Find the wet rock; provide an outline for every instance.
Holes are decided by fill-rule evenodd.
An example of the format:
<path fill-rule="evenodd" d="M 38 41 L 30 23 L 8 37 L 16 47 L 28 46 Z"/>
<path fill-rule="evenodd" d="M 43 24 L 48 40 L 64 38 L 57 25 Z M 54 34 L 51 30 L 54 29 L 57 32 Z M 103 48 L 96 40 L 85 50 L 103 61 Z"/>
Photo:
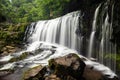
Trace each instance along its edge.
<path fill-rule="evenodd" d="M 96 71 L 98 70 L 93 68 L 96 68 L 92 65 L 88 65 L 86 62 L 86 66 L 84 62 L 88 61 L 87 60 L 87 58 L 81 57 L 80 57 L 77 55 L 72 53 L 65 56 L 52 59 L 49 60 L 49 65 L 47 66 L 41 66 L 41 64 L 39 63 L 34 63 L 34 61 L 32 62 L 23 62 L 21 61 L 27 58 L 27 56 L 35 56 L 35 54 L 30 52 L 24 52 L 19 56 L 17 56 L 13 58 L 9 61 L 13 66 L 8 70 L 9 69 L 5 70 L 4 69 L 0 71 L 0 80 L 120 80 L 116 77 L 112 78 L 108 78 L 107 75 L 106 73 L 106 75 L 99 71 Z M 42 50 L 38 50 L 37 52 L 41 51 Z M 98 64 L 94 64 L 97 66 L 98 66 Z M 36 52 L 35 50 L 34 52 Z"/>
<path fill-rule="evenodd" d="M 27 58 L 30 53 L 31 52 L 23 52 L 21 55 L 17 56 L 15 56 L 8 61 L 10 62 L 14 62 L 22 60 L 26 58 Z"/>
<path fill-rule="evenodd" d="M 14 49 L 16 47 L 10 46 L 6 46 L 6 48 L 10 49 Z"/>
<path fill-rule="evenodd" d="M 52 74 L 51 75 L 45 78 L 45 80 L 62 80 L 58 77 L 56 76 L 58 75 Z"/>
<path fill-rule="evenodd" d="M 84 71 L 83 76 L 85 80 L 120 80 L 116 77 L 112 78 L 108 78 L 108 77 L 104 75 L 100 72 L 96 70 L 93 70 L 93 67 L 89 68 L 91 67 L 86 66 Z"/>
<path fill-rule="evenodd" d="M 40 70 L 39 71 L 35 76 L 28 77 L 30 78 L 24 79 L 25 80 L 45 80 L 45 76 L 44 76 L 46 73 L 47 72 L 46 67 L 44 67 Z"/>
<path fill-rule="evenodd" d="M 63 80 L 78 80 L 81 79 L 82 80 L 83 77 L 82 76 L 84 71 L 85 65 L 85 63 L 75 54 L 69 54 L 69 55 L 62 57 L 57 58 L 55 59 L 51 59 L 49 62 L 50 69 L 53 70 L 54 75 L 55 74 Z M 71 76 L 71 79 L 70 78 Z"/>
<path fill-rule="evenodd" d="M 101 80 L 102 74 L 100 72 L 90 69 L 92 68 L 87 68 L 87 66 L 84 71 L 83 78 L 84 76 L 85 80 Z"/>
<path fill-rule="evenodd" d="M 42 70 L 44 70 L 44 67 L 40 65 L 33 65 L 33 66 L 30 66 L 29 65 L 22 68 L 18 67 L 16 69 L 14 69 L 14 71 L 0 71 L 0 80 L 37 80 L 37 79 L 34 79 L 38 77 L 34 77 L 35 76 L 40 73 Z M 33 76 L 34 78 L 32 78 Z M 32 78 L 32 79 L 31 79 Z M 39 79 L 38 79 L 39 80 Z"/>
<path fill-rule="evenodd" d="M 0 71 L 0 77 L 10 74 L 12 72 L 9 70 L 7 71 Z"/>
<path fill-rule="evenodd" d="M 38 72 L 37 73 L 37 74 L 28 78 L 25 78 L 25 80 L 83 80 L 83 77 L 82 77 L 85 66 L 85 63 L 75 54 L 68 54 L 70 55 L 66 55 L 66 56 L 53 59 L 49 60 L 49 64 L 48 68 L 47 66 L 43 68 L 43 69 Z M 31 72 L 35 72 L 33 71 L 28 71 Z M 28 76 L 28 73 L 27 74 Z"/>
<path fill-rule="evenodd" d="M 42 66 L 37 66 L 33 68 L 28 70 L 24 73 L 23 80 L 30 79 L 28 78 L 33 77 L 39 73 L 43 68 Z"/>
<path fill-rule="evenodd" d="M 9 53 L 13 53 L 16 52 L 16 49 L 12 49 L 8 50 Z"/>
<path fill-rule="evenodd" d="M 4 48 L 0 51 L 6 51 L 8 49 L 6 47 L 2 47 Z"/>
<path fill-rule="evenodd" d="M 11 54 L 21 50 L 19 47 L 15 47 L 7 45 L 8 46 L 3 47 L 1 50 L 1 55 L 3 56 Z"/>
<path fill-rule="evenodd" d="M 9 52 L 5 51 L 1 54 L 4 55 L 8 55 L 8 53 Z"/>

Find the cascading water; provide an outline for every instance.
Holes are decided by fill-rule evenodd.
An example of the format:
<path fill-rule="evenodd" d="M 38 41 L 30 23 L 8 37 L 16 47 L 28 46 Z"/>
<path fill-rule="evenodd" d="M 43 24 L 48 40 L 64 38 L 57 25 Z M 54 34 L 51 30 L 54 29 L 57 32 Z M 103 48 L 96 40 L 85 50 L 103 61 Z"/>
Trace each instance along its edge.
<path fill-rule="evenodd" d="M 80 11 L 75 12 L 70 14 L 67 14 L 67 15 L 56 19 L 44 21 L 38 21 L 37 24 L 33 25 L 32 23 L 31 26 L 28 31 L 26 36 L 30 35 L 31 33 L 31 31 L 33 31 L 32 35 L 27 39 L 29 43 L 30 42 L 31 43 L 37 41 L 43 41 L 52 43 L 56 43 L 60 44 L 64 46 L 66 46 L 70 48 L 74 49 L 80 52 L 80 47 L 81 39 L 80 41 L 81 36 L 78 37 L 75 33 L 76 30 L 79 25 L 79 18 L 81 14 L 80 15 Z M 35 26 L 35 28 L 32 27 Z"/>
<path fill-rule="evenodd" d="M 26 53 L 27 55 L 28 56 L 24 59 L 16 62 L 6 64 L 1 67 L 0 66 L 0 70 L 6 70 L 16 68 L 16 66 L 21 68 L 26 66 L 29 67 L 40 64 L 45 65 L 49 64 L 48 63 L 48 60 L 58 57 L 66 55 L 70 53 L 75 53 L 79 55 L 81 58 L 84 57 L 80 55 L 75 51 L 74 50 L 76 50 L 80 53 L 81 53 L 81 48 L 84 44 L 82 45 L 83 37 L 82 35 L 81 37 L 81 32 L 79 32 L 79 36 L 76 35 L 76 31 L 79 26 L 79 29 L 80 29 L 81 25 L 83 24 L 78 22 L 83 22 L 78 20 L 82 19 L 81 12 L 79 11 L 75 11 L 77 12 L 73 12 L 66 15 L 65 16 L 50 20 L 39 21 L 35 23 L 32 23 L 27 29 L 25 33 L 25 38 L 23 39 L 27 40 L 28 43 L 26 49 L 27 47 L 27 49 L 20 52 L 9 55 L 1 58 L 0 61 L 1 62 L 9 62 L 9 61 L 22 55 L 25 55 L 22 53 L 26 52 L 34 52 L 32 53 Z M 109 59 L 105 59 L 104 56 L 108 56 L 110 53 L 110 59 L 113 52 L 114 53 L 115 49 L 114 45 L 110 42 L 112 30 L 112 21 L 111 23 L 107 20 L 109 20 L 109 17 L 107 13 L 103 11 L 101 12 L 105 13 L 105 17 L 104 19 L 102 15 L 102 21 L 101 18 L 99 16 L 101 5 L 101 3 L 97 8 L 95 12 L 92 28 L 92 31 L 90 36 L 89 45 L 89 49 L 88 56 L 89 58 L 93 57 L 98 59 L 98 61 L 108 66 L 113 70 L 115 69 L 115 64 L 114 60 Z M 112 77 L 116 76 L 111 70 L 103 65 L 93 61 L 88 60 L 90 59 L 84 58 L 86 59 L 85 61 L 86 65 L 94 67 L 92 68 L 101 72 L 105 75 L 109 76 L 110 78 L 114 78 Z M 98 27 L 103 27 L 102 28 L 102 29 L 100 28 L 99 35 L 98 35 L 100 39 L 97 39 L 95 34 L 98 32 Z M 94 45 L 100 45 L 96 47 L 100 50 L 98 50 L 97 53 L 94 48 Z M 62 45 L 62 46 L 60 46 L 56 45 L 56 43 Z M 67 47 L 72 48 L 71 49 L 65 48 Z M 98 44 L 95 43 L 97 40 Z M 67 46 L 65 47 L 63 47 L 63 46 Z M 54 43 L 52 44 L 49 43 Z M 95 52 L 94 54 L 92 53 Z M 102 22 L 99 22 L 100 21 Z M 98 25 L 99 24 L 101 25 Z M 43 41 L 45 42 L 42 42 Z"/>
<path fill-rule="evenodd" d="M 105 17 L 106 15 L 105 20 L 102 26 L 102 31 L 101 29 L 102 33 L 101 39 L 100 43 L 99 54 L 98 58 L 100 63 L 105 64 L 105 65 L 110 67 L 111 69 L 115 71 L 116 67 L 115 65 L 116 65 L 115 59 L 112 59 L 116 57 L 116 53 L 115 55 L 116 51 L 116 46 L 112 43 L 110 41 L 112 34 L 112 19 L 110 24 L 109 19 L 108 12 L 107 14 L 106 12 Z"/>
<path fill-rule="evenodd" d="M 92 31 L 90 37 L 89 44 L 88 57 L 90 58 L 94 57 L 92 58 L 95 58 L 101 63 L 105 65 L 110 67 L 111 69 L 115 71 L 115 66 L 116 64 L 115 59 L 112 58 L 115 58 L 115 52 L 116 54 L 115 49 L 115 45 L 111 44 L 113 43 L 111 42 L 110 41 L 112 34 L 112 19 L 111 21 L 110 19 L 111 23 L 109 21 L 108 8 L 109 7 L 105 4 L 104 3 L 102 8 L 101 3 L 96 9 L 94 16 L 93 24 L 92 27 Z M 96 36 L 95 35 L 97 31 L 98 33 L 98 30 L 100 35 L 97 34 L 97 35 L 99 39 L 98 40 Z M 99 9 L 101 8 L 103 9 L 100 13 Z M 97 48 L 97 52 L 95 48 L 95 46 Z M 111 14 L 112 16 L 111 17 L 114 15 L 112 14 Z M 99 45 L 99 46 L 96 45 L 100 44 Z M 100 28 L 98 28 L 99 26 Z M 99 29 L 101 28 L 101 30 Z M 112 12 L 113 14 L 113 11 Z M 97 42 L 99 43 L 96 43 Z"/>
<path fill-rule="evenodd" d="M 92 26 L 92 31 L 90 36 L 89 45 L 88 54 L 88 58 L 91 58 L 94 52 L 93 53 L 94 47 L 94 41 L 95 35 L 97 24 L 96 25 L 99 12 L 99 9 L 101 5 L 101 3 L 97 8 L 95 12 Z"/>

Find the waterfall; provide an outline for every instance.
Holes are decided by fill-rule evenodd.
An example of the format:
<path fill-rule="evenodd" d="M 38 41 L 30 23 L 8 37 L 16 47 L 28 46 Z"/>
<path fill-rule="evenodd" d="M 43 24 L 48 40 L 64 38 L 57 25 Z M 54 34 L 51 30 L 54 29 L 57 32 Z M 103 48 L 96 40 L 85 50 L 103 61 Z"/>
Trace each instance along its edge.
<path fill-rule="evenodd" d="M 116 55 L 115 56 L 116 50 L 116 46 L 110 41 L 112 34 L 112 24 L 112 20 L 110 20 L 109 16 L 108 13 L 108 6 L 105 4 L 104 3 L 102 7 L 101 4 L 96 8 L 96 10 L 94 15 L 93 26 L 92 24 L 92 29 L 89 42 L 88 57 L 90 58 L 94 58 L 96 59 L 101 63 L 105 65 L 110 67 L 113 71 L 115 71 L 115 67 L 116 63 L 115 59 Z M 111 18 L 113 15 L 113 9 L 112 11 Z M 101 7 L 102 11 L 101 12 L 99 11 Z M 98 32 L 100 33 L 95 36 L 96 32 L 97 34 Z M 109 21 L 110 21 L 111 21 L 110 23 Z M 96 50 L 97 48 L 97 52 Z M 98 28 L 99 27 L 101 28 Z M 100 46 L 97 46 L 98 45 Z"/>
<path fill-rule="evenodd" d="M 79 11 L 71 13 L 70 13 L 62 17 L 57 18 L 55 19 L 42 21 L 38 21 L 37 23 L 33 25 L 33 23 L 31 24 L 31 28 L 30 26 L 28 32 L 26 32 L 27 36 L 26 34 L 27 38 L 26 36 L 28 42 L 31 43 L 35 42 L 36 41 L 43 41 L 53 43 L 57 43 L 61 45 L 66 46 L 70 48 L 74 49 L 80 52 L 80 47 L 81 43 L 82 39 L 81 41 L 82 36 L 80 36 L 78 37 L 75 33 L 78 26 L 79 28 L 79 17 L 81 17 L 81 12 Z M 28 35 L 31 35 L 29 38 Z M 31 33 L 32 31 L 32 35 Z"/>
<path fill-rule="evenodd" d="M 110 22 L 111 21 L 110 23 L 109 20 L 110 19 L 108 13 L 105 14 L 106 18 L 105 16 L 105 21 L 103 23 L 101 31 L 102 34 L 100 43 L 99 54 L 98 59 L 100 63 L 105 64 L 105 65 L 110 67 L 113 71 L 116 71 L 116 60 L 115 62 L 116 54 L 116 46 L 111 42 L 110 41 L 112 35 L 112 20 L 113 22 L 112 18 L 111 18 Z M 113 15 L 113 9 L 112 11 L 111 14 L 112 12 L 111 17 L 114 16 Z M 113 5 L 112 8 L 114 7 Z"/>
<path fill-rule="evenodd" d="M 89 45 L 88 53 L 88 57 L 91 58 L 93 53 L 94 53 L 93 50 L 94 48 L 95 36 L 97 24 L 96 25 L 99 12 L 99 9 L 101 5 L 101 3 L 96 9 L 94 16 L 92 27 L 92 31 L 90 36 Z"/>

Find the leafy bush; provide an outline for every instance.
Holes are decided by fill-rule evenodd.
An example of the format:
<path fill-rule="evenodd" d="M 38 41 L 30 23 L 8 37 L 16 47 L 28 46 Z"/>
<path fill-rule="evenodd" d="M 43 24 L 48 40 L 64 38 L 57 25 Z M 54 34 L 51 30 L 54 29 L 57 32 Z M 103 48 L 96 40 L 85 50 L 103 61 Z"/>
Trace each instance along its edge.
<path fill-rule="evenodd" d="M 1 28 L 2 26 L 2 30 L 0 30 L 0 41 L 3 41 L 7 43 L 5 44 L 9 43 L 7 44 L 12 43 L 16 43 L 20 44 L 24 36 L 24 33 L 26 28 L 28 24 L 29 23 L 23 23 L 19 24 L 6 24 L 2 25 L 4 24 L 0 25 Z"/>

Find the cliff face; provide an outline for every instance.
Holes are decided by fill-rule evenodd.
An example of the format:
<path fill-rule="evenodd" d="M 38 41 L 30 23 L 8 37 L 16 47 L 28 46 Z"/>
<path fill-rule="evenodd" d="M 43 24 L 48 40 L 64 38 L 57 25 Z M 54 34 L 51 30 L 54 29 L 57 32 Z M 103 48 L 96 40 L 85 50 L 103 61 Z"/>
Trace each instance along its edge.
<path fill-rule="evenodd" d="M 120 50 L 120 42 L 119 44 L 120 38 L 120 1 L 118 0 L 116 0 L 114 9 L 114 13 L 113 17 L 114 15 L 113 20 L 113 27 L 114 25 L 113 30 L 114 30 L 113 33 L 113 42 L 116 42 L 117 44 L 117 52 L 120 52 L 119 48 Z"/>
<path fill-rule="evenodd" d="M 81 10 L 81 11 L 83 14 L 83 23 L 85 28 L 91 28 L 92 23 L 94 14 L 94 12 L 97 6 L 101 3 L 105 2 L 105 0 L 96 0 L 98 1 L 94 0 L 73 0 L 75 1 L 71 1 L 68 5 L 66 5 L 67 8 L 65 10 L 65 14 L 73 11 L 80 10 Z M 90 32 L 89 29 L 88 31 Z"/>
<path fill-rule="evenodd" d="M 113 6 L 114 4 L 113 13 L 113 34 L 112 34 L 113 36 L 111 40 L 112 42 L 117 44 L 117 52 L 119 52 L 120 45 L 119 40 L 120 42 L 120 15 L 119 17 L 120 13 L 120 1 L 118 0 L 73 0 L 75 1 L 71 1 L 70 3 L 66 5 L 66 9 L 64 10 L 64 14 L 74 11 L 78 10 L 82 10 L 81 11 L 83 15 L 83 24 L 84 28 L 82 32 L 82 33 L 84 36 L 88 36 L 90 33 L 92 25 L 93 18 L 94 16 L 94 12 L 97 6 L 101 3 L 106 3 L 108 6 L 108 13 L 110 17 L 111 15 L 112 4 Z M 111 16 L 110 18 L 112 18 Z"/>

